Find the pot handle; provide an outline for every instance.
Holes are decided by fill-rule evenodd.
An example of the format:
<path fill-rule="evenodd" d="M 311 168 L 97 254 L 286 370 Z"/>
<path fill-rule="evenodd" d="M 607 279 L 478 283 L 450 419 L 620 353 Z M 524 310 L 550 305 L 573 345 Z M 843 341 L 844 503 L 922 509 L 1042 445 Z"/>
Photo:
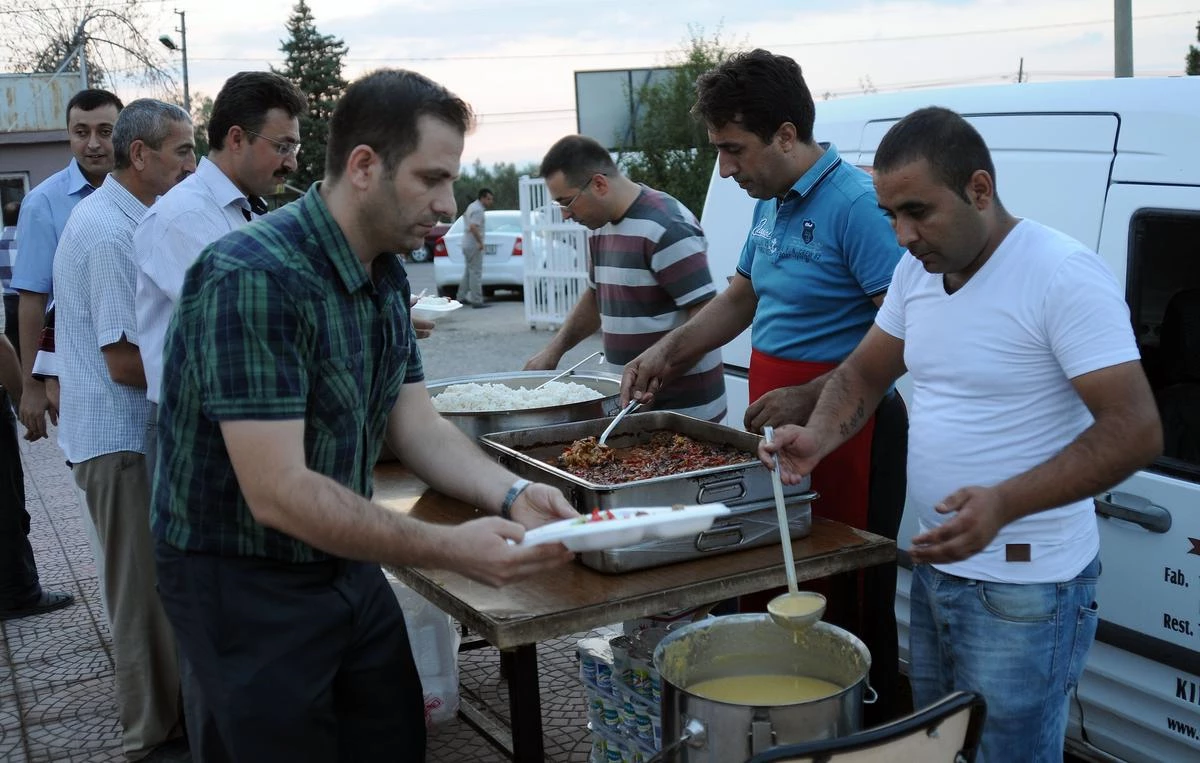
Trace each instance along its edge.
<path fill-rule="evenodd" d="M 646 763 L 662 763 L 668 754 L 673 752 L 685 743 L 698 748 L 706 742 L 706 728 L 700 720 L 692 717 L 685 726 L 679 739 L 671 743 L 646 761 Z"/>
<path fill-rule="evenodd" d="M 863 699 L 863 704 L 867 705 L 871 705 L 877 702 L 879 698 L 877 692 L 870 684 L 868 679 L 865 684 L 865 688 L 868 696 Z"/>

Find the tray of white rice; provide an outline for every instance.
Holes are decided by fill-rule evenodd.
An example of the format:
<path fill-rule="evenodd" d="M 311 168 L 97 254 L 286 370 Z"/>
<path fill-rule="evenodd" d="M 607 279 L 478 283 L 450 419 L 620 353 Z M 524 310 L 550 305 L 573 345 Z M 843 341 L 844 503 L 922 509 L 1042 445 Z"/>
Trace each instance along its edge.
<path fill-rule="evenodd" d="M 602 418 L 613 416 L 619 409 L 620 376 L 600 371 L 577 371 L 538 389 L 534 389 L 557 374 L 552 371 L 529 371 L 459 377 L 428 382 L 427 387 L 435 406 L 441 414 L 470 436 L 477 438 L 485 434 Z"/>

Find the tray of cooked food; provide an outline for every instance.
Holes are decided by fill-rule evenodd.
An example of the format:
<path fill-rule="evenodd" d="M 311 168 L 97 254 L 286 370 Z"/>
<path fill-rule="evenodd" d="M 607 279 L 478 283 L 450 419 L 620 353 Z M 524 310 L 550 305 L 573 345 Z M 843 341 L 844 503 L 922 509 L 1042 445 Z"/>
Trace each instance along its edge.
<path fill-rule="evenodd" d="M 655 411 L 628 415 L 608 437 L 607 447 L 599 447 L 596 440 L 610 422 L 608 418 L 485 434 L 480 438 L 481 446 L 515 474 L 558 486 L 581 514 L 647 506 L 710 504 L 723 503 L 731 512 L 716 517 L 711 527 L 690 537 L 652 540 L 620 548 L 582 553 L 582 563 L 603 572 L 619 572 L 780 542 L 769 472 L 756 456 L 760 436 L 673 412 Z M 811 503 L 816 497 L 806 480 L 784 488 L 792 538 L 806 537 L 811 528 Z"/>

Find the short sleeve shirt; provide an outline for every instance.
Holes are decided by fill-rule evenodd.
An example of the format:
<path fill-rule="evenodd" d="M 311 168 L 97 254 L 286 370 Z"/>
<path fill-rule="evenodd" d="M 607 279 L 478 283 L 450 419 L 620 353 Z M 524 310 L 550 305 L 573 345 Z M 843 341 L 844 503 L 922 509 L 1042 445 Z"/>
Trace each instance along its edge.
<path fill-rule="evenodd" d="M 372 471 L 382 445 L 387 418 L 403 384 L 422 382 L 425 376 L 407 310 L 410 288 L 404 267 L 394 255 L 381 255 L 373 264 L 373 278 L 356 257 L 320 195 L 318 183 L 301 199 L 208 245 L 186 275 L 177 310 L 168 329 L 159 414 L 159 451 L 152 505 L 152 528 L 157 538 L 178 549 L 227 556 L 257 556 L 295 563 L 326 559 L 328 555 L 301 541 L 256 523 L 241 492 L 220 432 L 220 422 L 240 420 L 303 420 L 307 467 L 368 498 L 372 493 Z"/>
<path fill-rule="evenodd" d="M 73 158 L 66 168 L 52 175 L 32 190 L 22 202 L 17 229 L 17 239 L 21 255 L 15 265 L 11 284 L 14 289 L 51 295 L 54 257 L 60 236 L 75 205 L 94 190 Z"/>
<path fill-rule="evenodd" d="M 707 259 L 707 242 L 696 218 L 685 206 L 668 194 L 643 186 L 638 197 L 620 219 L 602 226 L 589 237 L 588 285 L 595 290 L 606 362 L 623 366 L 688 319 L 688 310 L 712 298 L 716 292 Z M 726 409 L 723 369 L 719 350 L 712 350 L 656 396 L 655 407 L 677 411 L 703 420 L 717 420 L 724 416 Z"/>
<path fill-rule="evenodd" d="M 473 253 L 483 250 L 470 231 L 470 226 L 475 225 L 479 228 L 481 237 L 486 237 L 486 211 L 482 203 L 477 200 L 468 205 L 464 213 L 463 248 L 464 252 Z"/>
<path fill-rule="evenodd" d="M 752 330 L 752 347 L 761 352 L 790 361 L 840 362 L 856 347 L 872 324 L 877 308 L 871 298 L 887 290 L 893 272 L 903 253 L 889 221 L 879 207 L 869 175 L 842 160 L 831 144 L 819 161 L 796 182 L 781 202 L 774 199 L 760 200 L 736 270 L 750 279 L 758 299 Z"/>

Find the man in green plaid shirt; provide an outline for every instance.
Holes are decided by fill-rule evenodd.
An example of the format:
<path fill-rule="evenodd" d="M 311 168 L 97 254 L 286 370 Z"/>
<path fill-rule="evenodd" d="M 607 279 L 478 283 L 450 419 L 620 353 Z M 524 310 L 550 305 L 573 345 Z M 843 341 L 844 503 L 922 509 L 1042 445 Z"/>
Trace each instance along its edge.
<path fill-rule="evenodd" d="M 331 120 L 325 179 L 298 201 L 223 237 L 206 249 L 189 272 L 167 335 L 152 516 L 161 596 L 205 706 L 213 710 L 217 738 L 203 740 L 203 760 L 424 761 L 423 697 L 400 610 L 378 564 L 450 569 L 487 584 L 499 585 L 546 572 L 572 558 L 562 545 L 523 547 L 508 544 L 523 537 L 524 528 L 578 515 L 556 488 L 515 479 L 432 408 L 408 311 L 410 289 L 404 268 L 392 253 L 413 250 L 437 220 L 456 211 L 452 191 L 471 114 L 467 104 L 415 72 L 382 69 L 349 86 Z M 384 439 L 418 477 L 445 493 L 510 518 L 488 517 L 456 526 L 430 525 L 371 503 L 372 471 Z"/>

